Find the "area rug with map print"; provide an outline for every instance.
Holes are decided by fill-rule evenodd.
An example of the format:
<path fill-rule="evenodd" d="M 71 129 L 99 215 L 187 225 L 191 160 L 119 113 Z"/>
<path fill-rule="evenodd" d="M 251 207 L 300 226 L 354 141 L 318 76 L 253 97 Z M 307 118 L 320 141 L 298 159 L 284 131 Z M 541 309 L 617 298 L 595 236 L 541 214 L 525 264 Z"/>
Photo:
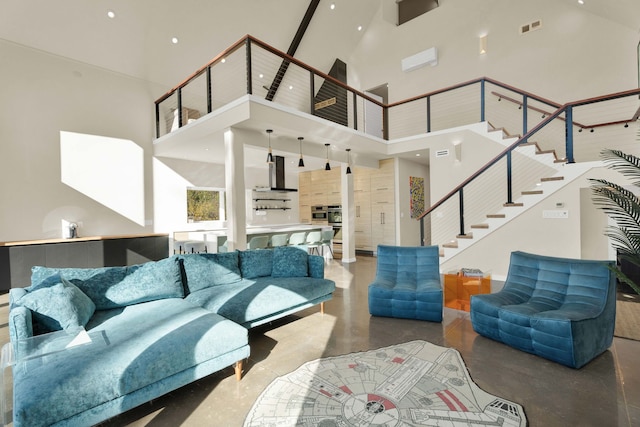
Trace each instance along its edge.
<path fill-rule="evenodd" d="M 482 390 L 473 382 L 459 353 L 455 349 L 440 347 L 421 340 L 370 351 L 320 359 L 305 363 L 295 371 L 274 380 L 257 399 L 246 418 L 244 427 L 281 426 L 327 427 L 348 426 L 453 426 L 526 426 L 527 422 L 522 406 Z"/>

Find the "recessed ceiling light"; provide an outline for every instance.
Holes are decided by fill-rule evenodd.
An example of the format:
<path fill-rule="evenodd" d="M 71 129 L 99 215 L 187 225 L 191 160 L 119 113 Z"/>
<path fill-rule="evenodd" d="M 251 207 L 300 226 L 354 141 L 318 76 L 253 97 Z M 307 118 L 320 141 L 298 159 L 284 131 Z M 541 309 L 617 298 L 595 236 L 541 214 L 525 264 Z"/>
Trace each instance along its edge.
<path fill-rule="evenodd" d="M 578 2 L 581 6 L 582 5 L 584 4 L 584 0 L 578 0 Z"/>
<path fill-rule="evenodd" d="M 222 58 L 221 61 L 221 63 L 226 63 L 226 58 Z"/>
<path fill-rule="evenodd" d="M 330 8 L 332 10 L 334 10 L 336 6 L 335 7 L 335 3 L 331 3 Z"/>
<path fill-rule="evenodd" d="M 420 153 L 416 153 L 416 157 L 420 157 L 422 155 Z"/>
<path fill-rule="evenodd" d="M 289 87 L 289 90 L 293 90 L 293 86 L 291 84 Z"/>
<path fill-rule="evenodd" d="M 259 75 L 260 80 L 261 79 L 265 76 L 261 73 Z"/>
<path fill-rule="evenodd" d="M 107 16 L 112 19 L 116 16 L 114 11 L 110 10 L 107 11 Z"/>
<path fill-rule="evenodd" d="M 360 24 L 357 28 L 358 31 L 362 31 L 362 27 Z"/>
<path fill-rule="evenodd" d="M 171 41 L 173 44 L 177 44 L 179 41 L 177 37 L 173 37 L 171 40 Z"/>

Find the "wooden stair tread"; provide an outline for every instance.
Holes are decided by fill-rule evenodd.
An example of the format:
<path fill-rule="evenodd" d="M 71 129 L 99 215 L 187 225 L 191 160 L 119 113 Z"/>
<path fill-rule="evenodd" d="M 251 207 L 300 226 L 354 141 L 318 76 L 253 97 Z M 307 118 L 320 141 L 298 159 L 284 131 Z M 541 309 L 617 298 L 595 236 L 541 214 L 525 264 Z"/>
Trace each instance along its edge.
<path fill-rule="evenodd" d="M 503 207 L 522 207 L 523 205 L 523 203 L 505 203 L 504 202 Z"/>
<path fill-rule="evenodd" d="M 489 218 L 504 218 L 507 216 L 504 214 L 487 214 L 486 217 Z"/>
<path fill-rule="evenodd" d="M 473 237 L 472 233 L 466 233 L 468 234 L 460 235 L 460 234 L 456 236 L 456 238 L 463 239 L 473 239 Z"/>
<path fill-rule="evenodd" d="M 457 242 L 449 242 L 451 243 L 446 243 L 442 244 L 442 247 L 445 248 L 458 248 L 458 246 Z"/>
<path fill-rule="evenodd" d="M 470 226 L 473 230 L 473 228 L 480 229 L 487 229 L 489 228 L 489 224 L 485 223 L 480 223 L 482 224 L 475 224 Z"/>
<path fill-rule="evenodd" d="M 521 194 L 524 195 L 532 195 L 543 194 L 543 190 L 528 190 L 526 191 L 522 191 Z"/>
<path fill-rule="evenodd" d="M 554 177 L 547 177 L 541 178 L 540 182 L 557 181 L 564 180 L 564 177 L 562 176 L 558 176 Z"/>

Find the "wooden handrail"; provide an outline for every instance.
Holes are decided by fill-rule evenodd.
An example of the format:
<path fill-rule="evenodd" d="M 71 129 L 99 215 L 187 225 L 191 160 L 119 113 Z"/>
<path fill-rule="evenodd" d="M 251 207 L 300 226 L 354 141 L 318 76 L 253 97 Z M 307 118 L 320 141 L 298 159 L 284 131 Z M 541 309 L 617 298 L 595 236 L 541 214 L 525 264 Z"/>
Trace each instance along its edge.
<path fill-rule="evenodd" d="M 450 198 L 496 163 L 523 142 L 529 140 L 529 138 L 553 120 L 559 117 L 567 108 L 602 102 L 635 95 L 640 95 L 640 88 L 639 88 L 591 98 L 567 103 L 561 106 L 548 117 L 540 122 L 524 135 L 517 140 L 492 159 L 448 193 L 436 203 L 432 205 L 427 209 L 416 219 L 420 221 L 427 215 L 440 206 Z M 619 121 L 618 124 L 627 123 L 627 121 Z M 636 113 L 640 115 L 640 111 Z"/>

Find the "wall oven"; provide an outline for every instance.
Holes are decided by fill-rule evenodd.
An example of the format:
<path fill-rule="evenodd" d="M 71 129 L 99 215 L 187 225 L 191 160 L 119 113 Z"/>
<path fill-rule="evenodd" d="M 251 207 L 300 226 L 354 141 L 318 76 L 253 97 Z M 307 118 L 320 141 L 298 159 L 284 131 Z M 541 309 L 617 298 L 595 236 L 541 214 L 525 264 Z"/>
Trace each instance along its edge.
<path fill-rule="evenodd" d="M 327 206 L 327 219 L 329 224 L 332 225 L 337 226 L 341 226 L 342 220 L 342 215 L 341 206 L 339 205 L 334 205 L 332 206 Z"/>
<path fill-rule="evenodd" d="M 311 219 L 312 223 L 321 223 L 326 224 L 328 221 L 328 215 L 327 206 L 312 206 L 311 209 Z"/>

